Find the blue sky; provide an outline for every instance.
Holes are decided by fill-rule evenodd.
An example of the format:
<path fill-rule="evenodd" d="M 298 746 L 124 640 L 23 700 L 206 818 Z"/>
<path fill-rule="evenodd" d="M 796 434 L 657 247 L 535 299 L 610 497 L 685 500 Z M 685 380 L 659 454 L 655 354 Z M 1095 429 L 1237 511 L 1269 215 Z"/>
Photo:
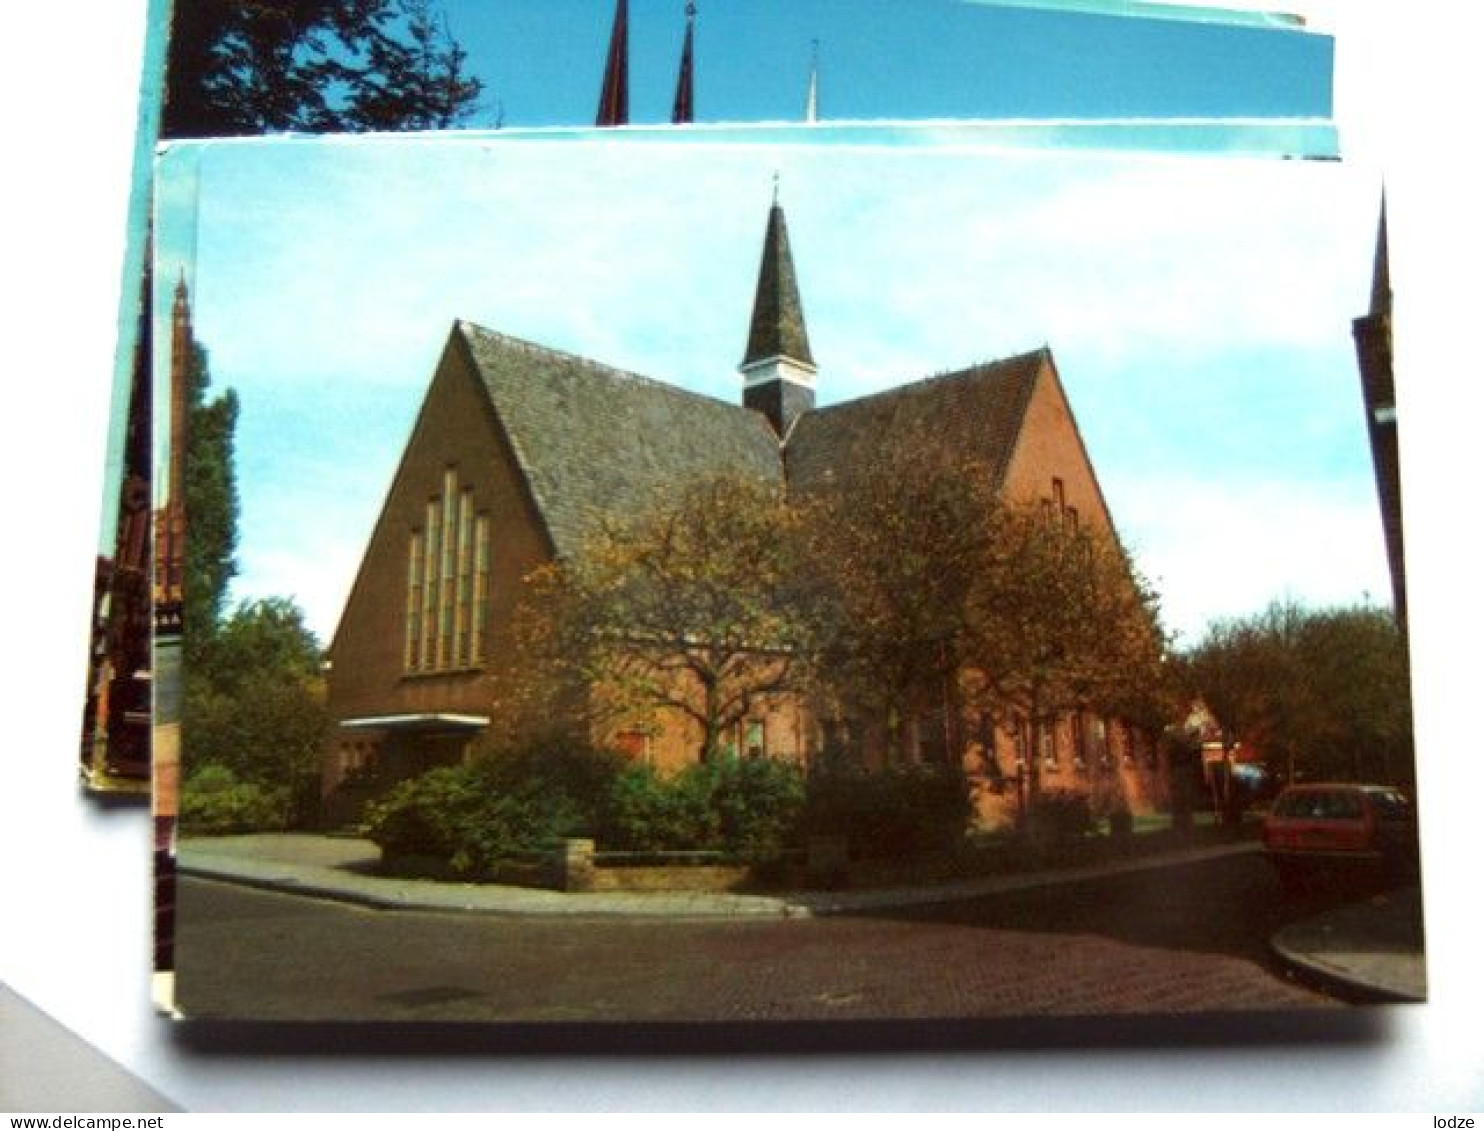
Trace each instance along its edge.
<path fill-rule="evenodd" d="M 1333 39 L 1301 28 L 1293 19 L 1254 11 L 1120 0 L 701 0 L 697 26 L 697 120 L 798 120 L 802 114 L 814 41 L 819 44 L 822 119 L 836 129 L 842 121 L 958 117 L 1031 120 L 1141 118 L 1303 119 L 1307 125 L 1255 134 L 1249 142 L 1265 152 L 1334 154 L 1338 142 L 1326 120 L 1332 109 Z M 470 68 L 487 82 L 486 97 L 468 127 L 580 127 L 592 122 L 614 0 L 442 0 L 451 31 L 470 52 Z M 685 15 L 680 0 L 631 0 L 632 121 L 637 126 L 667 123 Z M 147 98 L 142 109 L 125 274 L 136 278 L 143 262 L 154 107 Z M 115 412 L 108 439 L 110 484 L 120 463 L 136 326 L 126 292 L 114 376 Z M 1026 127 L 1020 143 L 1103 148 L 1127 142 L 1120 134 Z M 145 75 L 162 74 L 167 0 L 154 0 Z M 100 552 L 112 552 L 117 487 L 105 489 Z M 1174 151 L 1195 144 L 1188 135 L 1168 129 L 1157 147 Z"/>
<path fill-rule="evenodd" d="M 1388 585 L 1349 327 L 1367 304 L 1379 187 L 1373 177 L 1334 162 L 1006 151 L 970 146 L 907 149 L 776 143 L 766 130 L 753 145 L 728 132 L 726 144 L 495 139 L 243 142 L 176 148 L 159 169 L 160 278 L 191 277 L 198 335 L 211 353 L 214 380 L 242 397 L 239 454 L 243 508 L 238 595 L 294 594 L 328 640 L 451 322 L 457 317 L 733 401 L 774 172 L 780 177 L 824 403 L 842 400 L 992 358 L 1051 345 L 1120 532 L 1164 597 L 1170 623 L 1191 640 L 1211 617 L 1252 612 L 1280 595 L 1319 602 L 1384 599 Z"/>
<path fill-rule="evenodd" d="M 697 121 L 797 121 L 803 113 L 813 41 L 819 42 L 822 117 L 839 119 L 1026 117 L 1326 116 L 1331 107 L 1332 39 L 1274 18 L 1211 10 L 1198 19 L 1125 18 L 1107 13 L 1134 10 L 1158 16 L 1161 6 L 1108 3 L 997 3 L 980 0 L 699 0 L 696 29 Z M 486 81 L 487 98 L 470 126 L 493 127 L 498 107 L 509 126 L 588 125 L 594 118 L 615 0 L 442 0 L 452 33 L 470 52 L 470 69 Z M 631 118 L 637 124 L 669 121 L 684 25 L 684 0 L 631 0 Z"/>

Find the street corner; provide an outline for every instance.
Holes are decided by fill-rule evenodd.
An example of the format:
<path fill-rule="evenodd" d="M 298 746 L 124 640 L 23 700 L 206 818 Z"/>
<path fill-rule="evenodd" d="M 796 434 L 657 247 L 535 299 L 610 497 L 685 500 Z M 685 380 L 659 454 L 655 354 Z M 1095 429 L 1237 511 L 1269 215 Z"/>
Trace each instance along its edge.
<path fill-rule="evenodd" d="M 1420 888 L 1412 887 L 1376 892 L 1357 902 L 1287 925 L 1272 937 L 1271 946 L 1281 961 L 1299 972 L 1339 988 L 1348 995 L 1373 1003 L 1421 1003 L 1427 1001 L 1427 990 Z"/>

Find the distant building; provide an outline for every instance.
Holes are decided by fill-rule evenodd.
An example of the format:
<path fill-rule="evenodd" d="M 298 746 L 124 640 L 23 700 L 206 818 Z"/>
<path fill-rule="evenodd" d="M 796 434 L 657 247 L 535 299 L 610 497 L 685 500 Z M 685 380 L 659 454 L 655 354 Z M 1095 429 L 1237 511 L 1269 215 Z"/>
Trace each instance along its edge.
<path fill-rule="evenodd" d="M 170 457 L 165 496 L 160 506 L 151 510 L 152 413 L 148 330 L 141 334 L 130 399 L 113 557 L 98 557 L 94 590 L 94 618 L 82 740 L 82 761 L 85 780 L 98 789 L 148 792 L 168 776 L 173 786 L 173 764 L 162 769 L 160 751 L 172 748 L 151 731 L 158 718 L 161 693 L 172 706 L 179 688 L 172 679 L 164 689 L 155 677 L 162 660 L 172 667 L 182 628 L 185 566 L 184 448 L 190 376 L 199 348 L 193 333 L 189 297 L 183 277 L 174 292 L 170 343 Z"/>
<path fill-rule="evenodd" d="M 358 777 L 401 777 L 460 759 L 489 724 L 494 691 L 491 657 L 505 655 L 523 578 L 543 563 L 576 555 L 599 519 L 639 514 L 666 486 L 722 472 L 740 472 L 805 492 L 825 482 L 847 489 L 856 470 L 882 458 L 891 437 L 925 435 L 988 468 L 996 494 L 1111 533 L 1111 518 L 1048 348 L 899 386 L 891 391 L 817 408 L 818 367 L 812 354 L 783 210 L 775 200 L 768 216 L 754 305 L 742 362 L 742 404 L 729 403 L 459 321 L 453 326 L 355 579 L 330 650 L 328 705 L 335 727 L 322 774 L 326 794 L 352 789 Z M 1149 752 L 1141 737 L 1117 721 L 1088 713 L 1050 727 L 1040 751 L 1028 750 L 1029 727 L 986 725 L 972 736 L 974 750 L 946 751 L 941 726 L 908 721 L 910 756 L 926 761 L 964 756 L 990 788 L 1033 756 L 1040 758 L 1047 788 L 1084 779 L 1092 763 L 1115 764 Z M 825 735 L 802 703 L 786 699 L 764 705 L 727 740 L 736 753 L 807 760 L 820 753 Z M 677 712 L 642 732 L 595 736 L 667 770 L 696 760 L 700 728 Z"/>
<path fill-rule="evenodd" d="M 595 123 L 597 127 L 619 127 L 629 124 L 629 15 L 628 0 L 617 0 L 600 91 Z M 695 49 L 694 45 L 696 6 L 694 2 L 688 2 L 685 7 L 686 23 L 670 120 L 675 125 L 691 124 L 695 119 Z"/>
<path fill-rule="evenodd" d="M 191 369 L 196 363 L 199 348 L 194 336 L 188 291 L 183 276 L 177 284 L 172 307 L 172 323 L 169 413 L 169 457 L 164 497 L 154 515 L 154 572 L 153 589 L 155 633 L 177 638 L 182 630 L 185 577 L 186 516 L 184 491 L 188 408 L 190 393 Z"/>
<path fill-rule="evenodd" d="M 1393 606 L 1400 623 L 1405 631 L 1407 617 L 1398 432 L 1392 346 L 1392 295 L 1389 273 L 1389 254 L 1386 214 L 1383 201 L 1378 228 L 1369 313 L 1352 322 L 1392 585 Z"/>
<path fill-rule="evenodd" d="M 152 775 L 151 737 L 152 527 L 150 490 L 151 426 L 149 365 L 151 348 L 146 316 L 137 341 L 133 381 L 130 392 L 111 556 L 99 555 L 96 562 L 93 619 L 81 747 L 82 774 L 89 787 L 106 791 L 149 793 Z"/>

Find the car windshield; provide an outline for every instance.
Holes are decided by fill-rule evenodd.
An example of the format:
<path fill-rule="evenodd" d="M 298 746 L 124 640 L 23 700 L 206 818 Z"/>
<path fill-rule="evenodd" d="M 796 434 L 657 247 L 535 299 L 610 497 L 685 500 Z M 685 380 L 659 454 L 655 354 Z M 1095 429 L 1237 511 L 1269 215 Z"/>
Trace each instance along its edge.
<path fill-rule="evenodd" d="M 1359 795 L 1350 790 L 1304 790 L 1286 794 L 1280 798 L 1273 811 L 1277 816 L 1308 819 L 1359 820 L 1363 815 L 1363 807 Z"/>

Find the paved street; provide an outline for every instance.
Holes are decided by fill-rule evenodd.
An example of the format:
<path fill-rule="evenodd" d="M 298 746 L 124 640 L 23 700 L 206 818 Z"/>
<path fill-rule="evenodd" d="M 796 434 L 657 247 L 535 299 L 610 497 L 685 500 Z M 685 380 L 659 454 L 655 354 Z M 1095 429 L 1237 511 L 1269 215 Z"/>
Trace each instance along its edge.
<path fill-rule="evenodd" d="M 651 920 L 631 918 L 548 919 L 363 908 L 187 878 L 180 884 L 177 999 L 188 1017 L 217 1017 L 417 1020 L 756 1020 L 990 1016 L 1331 1006 L 1338 1002 L 1287 977 L 1270 955 L 1266 940 L 1279 925 L 1325 906 L 1323 896 L 1285 897 L 1259 857 L 1247 855 L 1137 874 L 994 896 L 955 904 L 797 920 Z"/>

